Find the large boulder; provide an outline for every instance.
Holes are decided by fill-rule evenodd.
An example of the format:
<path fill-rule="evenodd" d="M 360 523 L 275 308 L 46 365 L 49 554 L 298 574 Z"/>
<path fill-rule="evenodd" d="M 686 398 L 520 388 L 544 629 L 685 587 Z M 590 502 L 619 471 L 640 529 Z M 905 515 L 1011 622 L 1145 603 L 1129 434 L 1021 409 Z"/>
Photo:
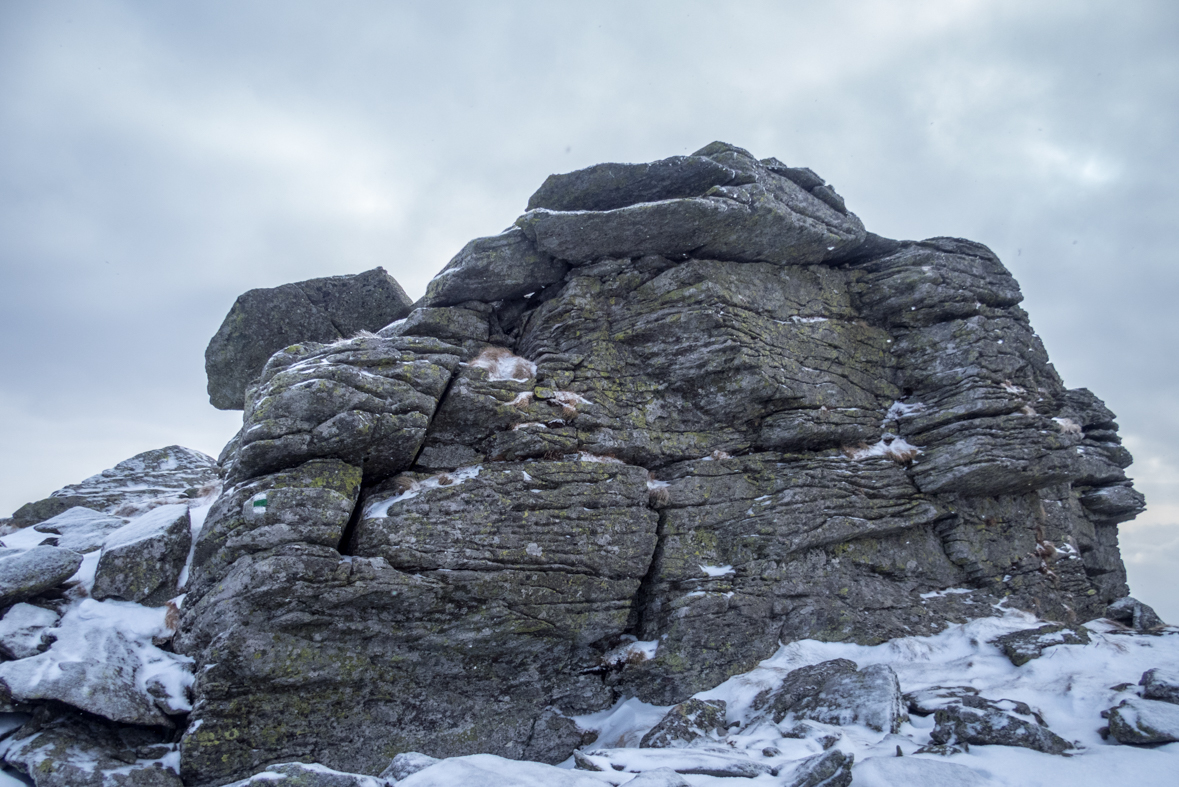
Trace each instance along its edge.
<path fill-rule="evenodd" d="M 110 534 L 103 543 L 91 592 L 92 597 L 99 600 L 109 598 L 140 603 L 146 606 L 160 606 L 178 594 L 177 582 L 185 565 L 191 544 L 191 522 L 187 505 L 172 505 L 158 508 L 144 514 Z"/>
<path fill-rule="evenodd" d="M 562 762 L 583 739 L 571 716 L 602 710 L 626 695 L 670 707 L 757 665 L 784 643 L 808 638 L 869 644 L 930 633 L 1002 607 L 1029 610 L 1074 630 L 1128 592 L 1117 542 L 1117 525 L 1142 509 L 1113 415 L 1091 391 L 1065 388 L 1032 327 L 1013 277 L 986 246 L 952 237 L 900 242 L 871 235 L 818 175 L 717 142 L 691 156 L 638 165 L 604 165 L 547 180 L 512 230 L 468 244 L 430 286 L 420 307 L 371 336 L 285 343 L 251 374 L 243 430 L 221 457 L 228 484 L 199 538 L 176 648 L 196 660 L 195 711 L 182 748 L 185 779 L 200 784 L 246 777 L 267 764 L 311 757 L 329 767 L 377 774 L 398 751 L 441 757 L 481 752 Z M 817 729 L 828 722 L 865 724 L 889 733 L 905 715 L 894 675 L 881 668 L 829 662 L 788 676 L 757 703 L 756 712 Z M 930 712 L 983 714 L 979 728 L 1021 709 L 972 705 L 966 693 Z M 612 749 L 597 765 L 629 767 L 627 750 Z M 1032 649 L 1057 643 L 1059 632 L 1040 632 Z M 438 763 L 408 779 L 449 772 Z M 647 748 L 648 758 L 684 751 Z"/>
<path fill-rule="evenodd" d="M 75 507 L 82 507 L 120 517 L 132 517 L 159 505 L 189 502 L 217 492 L 219 476 L 216 460 L 198 451 L 175 445 L 140 453 L 80 482 L 58 489 L 49 498 L 24 505 L 13 514 L 14 523 L 22 527 L 38 524 Z"/>
<path fill-rule="evenodd" d="M 239 296 L 206 349 L 205 360 L 210 402 L 219 409 L 243 409 L 247 387 L 257 377 L 272 354 L 285 347 L 302 342 L 330 342 L 349 337 L 361 331 L 375 331 L 409 313 L 413 304 L 398 283 L 380 267 L 360 274 L 314 279 L 273 288 L 251 290 Z"/>

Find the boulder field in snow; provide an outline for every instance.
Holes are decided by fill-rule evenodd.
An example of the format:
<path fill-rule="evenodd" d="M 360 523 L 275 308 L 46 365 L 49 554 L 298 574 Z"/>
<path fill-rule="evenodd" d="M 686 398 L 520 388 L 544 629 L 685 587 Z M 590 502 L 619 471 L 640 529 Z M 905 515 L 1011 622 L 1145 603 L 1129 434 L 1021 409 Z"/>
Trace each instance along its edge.
<path fill-rule="evenodd" d="M 250 291 L 238 299 L 205 354 L 212 404 L 243 411 L 243 427 L 216 461 L 177 446 L 142 455 L 15 512 L 0 560 L 0 592 L 11 607 L 0 623 L 0 679 L 30 720 L 13 735 L 6 761 L 30 773 L 99 721 L 45 711 L 51 699 L 113 722 L 91 738 L 159 728 L 158 742 L 126 744 L 135 768 L 179 776 L 190 786 L 282 782 L 326 785 L 495 783 L 505 758 L 558 764 L 574 755 L 587 773 L 643 772 L 648 784 L 682 784 L 682 775 L 776 779 L 783 784 L 848 784 L 856 755 L 835 745 L 847 727 L 886 737 L 928 718 L 923 751 L 946 754 L 992 743 L 1058 754 L 1075 749 L 1027 705 L 952 684 L 910 692 L 890 665 L 829 657 L 787 672 L 739 712 L 707 692 L 802 639 L 870 646 L 1020 609 L 1054 623 L 1005 631 L 989 647 L 1016 668 L 1090 639 L 1082 623 L 1107 615 L 1132 637 L 1165 630 L 1151 610 L 1128 597 L 1116 528 L 1142 510 L 1113 415 L 1091 391 L 1065 388 L 1021 308 L 1019 286 L 989 248 L 961 238 L 894 241 L 870 233 L 815 173 L 716 142 L 694 154 L 641 165 L 608 164 L 548 178 L 511 229 L 467 244 L 413 305 L 384 270 Z M 1109 712 L 1108 735 L 1128 743 L 1154 742 L 1168 724 L 1167 673 Z M 624 746 L 585 720 L 629 700 L 672 709 Z M 38 659 L 78 671 L 83 686 L 114 678 L 107 705 L 62 679 L 48 681 Z M 753 725 L 766 732 L 765 762 L 720 750 Z M 915 766 L 875 764 L 863 778 L 909 778 Z M 115 609 L 125 616 L 115 642 L 97 632 Z M 110 760 L 110 743 L 93 743 L 95 763 Z"/>

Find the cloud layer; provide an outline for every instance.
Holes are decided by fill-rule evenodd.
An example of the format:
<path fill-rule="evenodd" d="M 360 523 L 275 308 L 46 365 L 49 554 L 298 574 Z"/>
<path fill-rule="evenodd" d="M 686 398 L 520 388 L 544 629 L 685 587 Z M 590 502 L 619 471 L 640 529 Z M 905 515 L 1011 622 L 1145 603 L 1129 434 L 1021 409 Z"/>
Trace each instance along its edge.
<path fill-rule="evenodd" d="M 546 175 L 604 161 L 642 161 L 688 152 L 718 138 L 816 170 L 839 190 L 872 231 L 894 237 L 965 236 L 995 248 L 1023 286 L 1029 312 L 1066 384 L 1093 388 L 1116 412 L 1137 462 L 1130 471 L 1151 504 L 1146 516 L 1122 530 L 1133 590 L 1179 622 L 1179 558 L 1173 543 L 1179 530 L 1179 371 L 1172 360 L 1179 331 L 1179 274 L 1169 230 L 1179 210 L 1179 49 L 1173 45 L 1179 9 L 1174 3 L 948 1 L 818 4 L 806 2 L 486 3 L 275 2 L 175 4 L 97 2 L 0 6 L 0 319 L 6 340 L 0 348 L 0 420 L 6 431 L 0 510 L 7 511 L 145 449 L 178 442 L 215 454 L 236 429 L 237 416 L 212 410 L 204 395 L 203 349 L 235 297 L 245 289 L 384 265 L 414 297 L 467 239 L 508 226 Z"/>

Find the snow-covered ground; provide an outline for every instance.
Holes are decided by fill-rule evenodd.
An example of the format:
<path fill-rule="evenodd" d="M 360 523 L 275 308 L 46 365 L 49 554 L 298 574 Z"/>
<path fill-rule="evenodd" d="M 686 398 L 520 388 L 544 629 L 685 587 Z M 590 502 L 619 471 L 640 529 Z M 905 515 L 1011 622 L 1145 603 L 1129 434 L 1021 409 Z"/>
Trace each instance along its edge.
<path fill-rule="evenodd" d="M 556 769 L 483 755 L 442 761 L 398 783 L 411 787 L 431 787 L 446 784 L 555 787 L 630 783 L 640 772 L 663 768 L 680 769 L 690 763 L 743 761 L 768 767 L 762 775 L 744 779 L 694 774 L 681 776 L 689 785 L 790 784 L 793 763 L 825 751 L 817 738 L 784 738 L 782 732 L 794 725 L 789 717 L 776 725 L 752 708 L 757 695 L 777 687 L 791 670 L 833 659 L 850 659 L 862 667 L 881 663 L 894 669 L 905 693 L 942 686 L 969 686 L 986 698 L 1024 702 L 1039 712 L 1051 730 L 1077 746 L 1067 757 L 1007 746 L 971 746 L 968 751 L 946 756 L 916 752 L 929 742 L 934 716 L 911 716 L 894 735 L 855 725 L 825 728 L 838 739 L 832 747 L 855 756 L 852 785 L 995 785 L 1097 787 L 1121 784 L 1143 787 L 1179 784 L 1179 742 L 1150 748 L 1123 745 L 1101 738 L 1102 712 L 1139 693 L 1138 681 L 1147 669 L 1179 667 L 1179 628 L 1156 635 L 1135 634 L 1107 621 L 1089 622 L 1090 644 L 1047 647 L 1042 656 L 1017 668 L 991 640 L 1001 635 L 1042 625 L 1042 621 L 1021 612 L 1000 611 L 1000 615 L 950 627 L 936 636 L 897 639 L 874 647 L 806 640 L 788 644 L 754 670 L 731 679 L 696 698 L 726 701 L 730 733 L 702 738 L 686 748 L 638 749 L 639 741 L 670 710 L 629 699 L 604 712 L 578 718 L 579 723 L 598 732 L 598 740 L 586 748 L 589 762 L 612 766 L 603 771 L 576 770 L 573 758 Z"/>

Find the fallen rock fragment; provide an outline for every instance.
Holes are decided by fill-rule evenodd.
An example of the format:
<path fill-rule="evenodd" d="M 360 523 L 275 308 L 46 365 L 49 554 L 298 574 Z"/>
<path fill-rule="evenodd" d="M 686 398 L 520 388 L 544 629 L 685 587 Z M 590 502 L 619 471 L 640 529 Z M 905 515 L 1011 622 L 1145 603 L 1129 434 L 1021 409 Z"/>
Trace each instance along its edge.
<path fill-rule="evenodd" d="M 100 548 L 109 535 L 126 524 L 126 520 L 84 507 L 72 507 L 60 514 L 33 526 L 32 531 L 46 534 L 45 538 L 51 540 L 52 545 L 82 553 L 92 552 Z"/>
<path fill-rule="evenodd" d="M 847 659 L 837 659 L 799 668 L 788 673 L 779 687 L 769 695 L 768 713 L 775 723 L 779 723 L 794 706 L 803 700 L 816 694 L 829 680 L 838 675 L 854 674 L 858 669 L 858 665 Z M 760 706 L 759 702 L 755 701 L 755 707 Z"/>
<path fill-rule="evenodd" d="M 380 267 L 361 274 L 314 279 L 275 288 L 249 290 L 236 300 L 204 353 L 210 402 L 219 409 L 243 409 L 247 386 L 257 377 L 272 354 L 286 347 L 302 342 L 330 342 L 350 337 L 362 330 L 375 331 L 408 314 L 413 304 L 398 283 Z"/>
<path fill-rule="evenodd" d="M 112 533 L 106 539 L 98 562 L 91 597 L 100 600 L 109 598 L 140 603 L 146 606 L 160 606 L 178 594 L 177 583 L 187 558 L 191 544 L 191 523 L 188 505 L 170 505 L 152 510 Z"/>
<path fill-rule="evenodd" d="M 25 600 L 56 586 L 73 576 L 82 563 L 83 556 L 77 552 L 52 546 L 36 546 L 26 550 L 0 549 L 0 606 L 6 605 Z"/>
<path fill-rule="evenodd" d="M 1045 649 L 1059 645 L 1087 645 L 1090 641 L 1089 633 L 1084 627 L 1069 628 L 1059 624 L 1050 624 L 1033 629 L 1013 632 L 997 638 L 991 642 L 999 647 L 1015 666 L 1021 666 L 1032 660 L 1040 657 Z"/>
<path fill-rule="evenodd" d="M 943 745 L 962 743 L 973 745 L 999 745 L 1023 747 L 1050 754 L 1063 754 L 1075 746 L 1039 723 L 993 706 L 978 708 L 957 704 L 938 710 L 935 715 L 936 723 L 930 735 L 932 743 Z"/>
<path fill-rule="evenodd" d="M 895 733 L 907 718 L 897 677 L 892 668 L 885 665 L 871 665 L 857 672 L 839 672 L 826 680 L 817 694 L 805 697 L 789 709 L 797 717 L 835 725 L 862 724 L 880 732 Z"/>
<path fill-rule="evenodd" d="M 118 606 L 121 602 L 102 602 L 86 599 L 66 613 L 57 627 L 44 633 L 55 638 L 47 651 L 30 657 L 0 664 L 0 679 L 15 701 L 55 700 L 115 722 L 145 726 L 173 727 L 168 714 L 184 713 L 192 708 L 184 695 L 192 679 L 188 659 L 163 651 L 152 644 L 152 638 L 165 633 L 163 610 L 155 611 L 134 605 Z"/>
<path fill-rule="evenodd" d="M 1144 673 L 1138 684 L 1144 687 L 1142 698 L 1179 704 L 1179 671 L 1172 668 L 1152 668 Z"/>
<path fill-rule="evenodd" d="M 672 708 L 659 723 L 644 736 L 640 743 L 640 748 L 666 748 L 687 745 L 701 738 L 718 738 L 718 730 L 722 736 L 726 728 L 726 702 L 719 700 L 701 700 L 693 698 Z"/>
<path fill-rule="evenodd" d="M 1126 596 L 1108 605 L 1105 612 L 1106 617 L 1124 624 L 1139 632 L 1148 632 L 1166 624 L 1159 617 L 1151 607 L 1132 597 Z"/>
<path fill-rule="evenodd" d="M 802 760 L 795 768 L 781 783 L 790 787 L 846 787 L 852 783 L 854 756 L 843 752 L 838 749 L 832 749 Z"/>
<path fill-rule="evenodd" d="M 1122 744 L 1144 745 L 1168 743 L 1179 741 L 1179 705 L 1168 702 L 1149 699 L 1128 699 L 1109 711 L 1109 735 Z"/>

